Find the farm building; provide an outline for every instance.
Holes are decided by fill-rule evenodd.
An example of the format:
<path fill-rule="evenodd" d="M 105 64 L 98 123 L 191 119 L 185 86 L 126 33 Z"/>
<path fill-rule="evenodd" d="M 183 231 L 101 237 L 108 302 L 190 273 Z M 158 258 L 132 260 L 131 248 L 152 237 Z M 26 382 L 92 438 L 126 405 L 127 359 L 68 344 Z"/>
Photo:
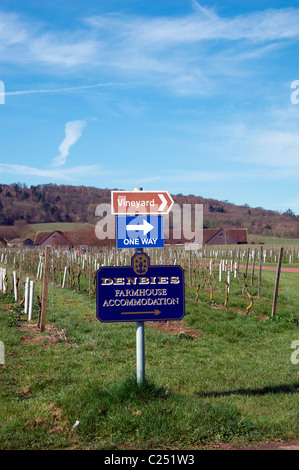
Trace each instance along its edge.
<path fill-rule="evenodd" d="M 244 244 L 248 244 L 247 229 L 222 229 L 203 229 L 203 236 L 202 245 L 225 245 Z M 184 235 L 178 239 L 173 237 L 173 231 L 169 229 L 169 237 L 165 241 L 165 245 L 183 245 L 192 243 L 193 240 L 184 239 Z"/>
<path fill-rule="evenodd" d="M 72 243 L 68 238 L 64 232 L 56 230 L 55 231 L 49 232 L 38 232 L 35 239 L 34 246 L 42 247 L 43 248 L 47 246 L 47 245 L 56 246 L 63 246 L 72 247 Z"/>
<path fill-rule="evenodd" d="M 8 246 L 12 247 L 15 246 L 32 246 L 34 245 L 33 241 L 29 238 L 14 238 L 8 242 Z"/>
<path fill-rule="evenodd" d="M 248 243 L 247 233 L 247 229 L 203 229 L 203 244 L 208 245 L 223 245 L 244 244 Z"/>

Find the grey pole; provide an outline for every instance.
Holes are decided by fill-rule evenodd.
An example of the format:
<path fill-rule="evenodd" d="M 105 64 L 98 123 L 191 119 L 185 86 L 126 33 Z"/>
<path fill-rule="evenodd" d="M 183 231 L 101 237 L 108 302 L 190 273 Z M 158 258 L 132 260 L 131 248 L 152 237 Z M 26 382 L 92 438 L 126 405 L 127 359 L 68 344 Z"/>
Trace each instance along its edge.
<path fill-rule="evenodd" d="M 144 330 L 144 322 L 142 321 L 140 322 L 136 322 L 136 360 L 137 380 L 137 384 L 140 385 L 144 382 L 145 378 L 145 353 Z"/>
<path fill-rule="evenodd" d="M 136 322 L 136 364 L 137 380 L 137 384 L 140 385 L 144 382 L 145 378 L 145 352 L 144 329 L 144 321 Z M 135 253 L 143 252 L 143 248 L 135 248 Z M 142 191 L 142 188 L 134 188 L 134 191 Z"/>

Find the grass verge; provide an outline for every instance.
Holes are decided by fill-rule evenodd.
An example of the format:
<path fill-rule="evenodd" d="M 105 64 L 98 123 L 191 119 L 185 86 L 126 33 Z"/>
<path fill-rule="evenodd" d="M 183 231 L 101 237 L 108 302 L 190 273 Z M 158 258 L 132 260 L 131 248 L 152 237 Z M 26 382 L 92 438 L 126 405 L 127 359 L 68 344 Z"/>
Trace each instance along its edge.
<path fill-rule="evenodd" d="M 295 275 L 288 273 L 290 294 L 287 308 L 284 299 L 280 302 L 277 320 L 257 317 L 258 310 L 247 316 L 239 312 L 241 299 L 227 310 L 221 306 L 213 307 L 202 297 L 200 302 L 194 302 L 194 290 L 187 289 L 186 315 L 183 322 L 186 330 L 197 334 L 170 334 L 163 323 L 164 330 L 146 324 L 145 333 L 146 355 L 146 383 L 141 387 L 137 387 L 135 373 L 135 323 L 101 324 L 95 317 L 95 296 L 50 286 L 46 333 L 40 333 L 36 326 L 36 312 L 32 322 L 28 322 L 20 307 L 16 307 L 11 296 L 0 295 L 0 340 L 5 344 L 5 364 L 0 367 L 1 380 L 0 387 L 0 448 L 5 449 L 189 449 L 207 448 L 221 442 L 249 443 L 268 440 L 298 440 L 298 367 L 291 362 L 291 343 L 298 338 L 298 324 L 289 320 L 289 304 L 295 313 L 298 309 Z"/>

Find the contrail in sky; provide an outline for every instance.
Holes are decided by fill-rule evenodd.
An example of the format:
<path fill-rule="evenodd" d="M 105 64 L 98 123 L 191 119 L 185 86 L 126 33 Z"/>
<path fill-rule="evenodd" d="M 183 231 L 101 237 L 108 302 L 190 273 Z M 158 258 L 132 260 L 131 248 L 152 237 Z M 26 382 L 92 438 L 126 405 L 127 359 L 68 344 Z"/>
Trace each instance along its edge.
<path fill-rule="evenodd" d="M 5 95 L 8 96 L 13 96 L 33 94 L 39 94 L 54 93 L 67 92 L 78 91 L 86 89 L 100 88 L 111 87 L 119 87 L 119 88 L 131 86 L 135 86 L 138 84 L 135 82 L 126 83 L 110 82 L 105 83 L 99 83 L 90 85 L 86 85 L 70 87 L 61 88 L 47 89 L 34 89 L 14 91 L 6 92 Z"/>

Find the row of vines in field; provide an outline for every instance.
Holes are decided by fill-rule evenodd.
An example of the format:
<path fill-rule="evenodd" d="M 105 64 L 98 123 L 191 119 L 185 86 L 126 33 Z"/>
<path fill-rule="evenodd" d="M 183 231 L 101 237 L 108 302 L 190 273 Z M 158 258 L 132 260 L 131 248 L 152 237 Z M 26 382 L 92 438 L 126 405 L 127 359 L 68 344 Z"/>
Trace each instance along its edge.
<path fill-rule="evenodd" d="M 159 249 L 152 249 L 148 250 L 152 265 L 181 265 L 185 271 L 186 296 L 196 302 L 210 305 L 214 307 L 219 306 L 229 309 L 234 307 L 243 310 L 245 314 L 251 313 L 253 305 L 256 299 L 267 300 L 267 304 L 263 311 L 273 311 L 273 303 L 278 283 L 270 285 L 268 280 L 264 283 L 262 272 L 263 267 L 279 264 L 278 269 L 283 263 L 292 266 L 299 262 L 299 247 L 287 247 L 283 249 L 273 246 L 244 246 L 205 247 L 195 250 L 187 249 L 183 246 L 172 246 Z M 68 288 L 91 295 L 95 295 L 96 289 L 96 273 L 100 266 L 123 266 L 130 265 L 134 250 L 116 250 L 109 247 L 82 249 L 65 249 L 61 247 L 51 247 L 48 279 L 49 283 L 64 288 Z M 15 303 L 20 306 L 24 306 L 24 312 L 29 314 L 31 320 L 33 304 L 38 308 L 38 318 L 42 307 L 42 282 L 45 270 L 45 250 L 21 247 L 17 248 L 6 248 L 0 252 L 0 293 L 13 295 Z M 34 281 L 36 285 L 34 294 Z"/>

